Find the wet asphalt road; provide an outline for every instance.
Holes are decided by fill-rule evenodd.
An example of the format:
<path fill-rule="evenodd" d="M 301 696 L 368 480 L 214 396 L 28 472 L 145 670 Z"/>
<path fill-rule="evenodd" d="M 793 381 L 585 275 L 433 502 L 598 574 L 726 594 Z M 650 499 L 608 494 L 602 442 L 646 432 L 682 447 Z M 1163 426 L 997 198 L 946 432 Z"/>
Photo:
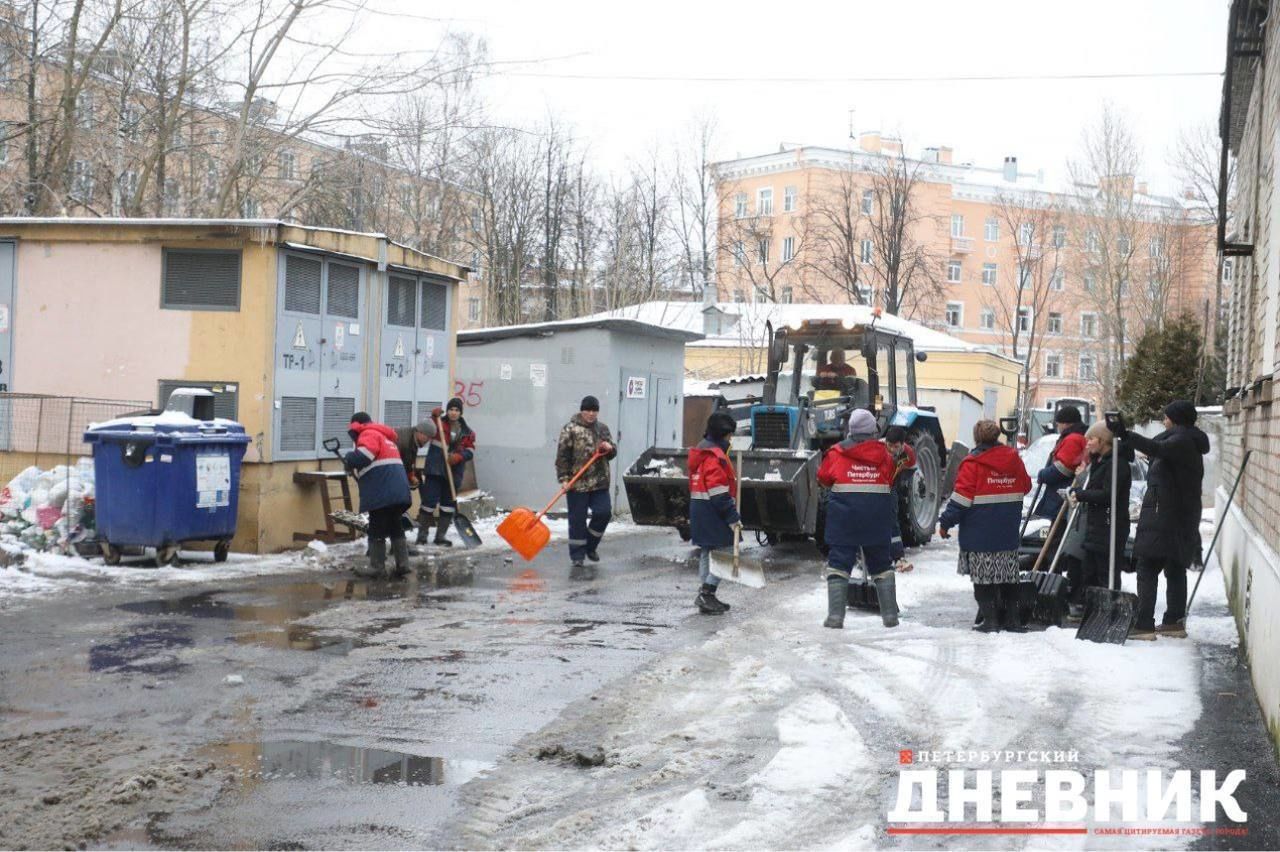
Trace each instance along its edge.
<path fill-rule="evenodd" d="M 6 846 L 42 839 L 50 844 L 224 848 L 419 848 L 444 839 L 457 809 L 456 791 L 575 701 L 585 699 L 676 645 L 701 643 L 718 625 L 692 608 L 698 580 L 691 549 L 666 532 L 631 532 L 607 537 L 596 578 L 572 578 L 563 547 L 550 546 L 534 563 L 507 562 L 500 552 L 469 558 L 457 548 L 443 558 L 420 558 L 418 576 L 402 582 L 369 582 L 340 571 L 250 580 L 150 597 L 135 590 L 50 601 L 7 615 L 1 708 L 20 733 L 36 736 L 74 725 L 97 750 L 61 802 L 39 806 L 67 823 L 64 835 L 0 836 Z M 171 800 L 97 803 L 95 787 L 117 783 L 123 772 L 156 772 L 158 766 L 178 767 L 184 784 Z M 775 559 L 769 596 L 797 590 L 794 580 L 818 576 L 811 546 L 797 545 Z M 58 772 L 46 778 L 5 791 L 19 799 L 45 797 Z M 81 828 L 69 812 L 78 796 L 100 822 Z M 62 761 L 74 742 L 57 748 Z M 40 755 L 20 754 L 38 766 Z"/>

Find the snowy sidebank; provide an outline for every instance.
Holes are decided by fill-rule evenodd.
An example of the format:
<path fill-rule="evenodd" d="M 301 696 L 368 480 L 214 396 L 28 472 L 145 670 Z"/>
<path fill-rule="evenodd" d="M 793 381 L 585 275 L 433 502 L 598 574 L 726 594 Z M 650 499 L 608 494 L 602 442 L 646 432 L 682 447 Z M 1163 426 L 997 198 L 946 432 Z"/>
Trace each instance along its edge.
<path fill-rule="evenodd" d="M 709 640 L 664 659 L 570 711 L 531 741 L 529 750 L 468 791 L 474 815 L 458 839 L 465 845 L 536 848 L 871 848 L 892 844 L 887 816 L 896 804 L 899 750 L 1041 750 L 1078 752 L 1079 762 L 1065 767 L 1090 775 L 1094 769 L 1181 769 L 1179 747 L 1201 715 L 1199 643 L 1233 645 L 1237 639 L 1227 617 L 1191 618 L 1189 639 L 1115 646 L 1076 641 L 1073 629 L 989 636 L 969 630 L 974 610 L 969 582 L 955 574 L 955 546 L 945 542 L 916 553 L 916 572 L 898 578 L 904 617 L 901 627 L 886 631 L 876 615 L 850 611 L 844 631 L 824 630 L 825 594 L 817 569 L 770 607 L 742 589 L 726 588 L 724 597 L 735 606 Z M 1057 837 L 946 837 L 943 848 L 1167 848 L 1191 842 L 1189 838 L 1081 835 Z M 538 750 L 558 745 L 572 752 L 604 751 L 604 765 L 590 768 L 537 759 Z M 1223 601 L 1222 576 L 1212 568 L 1200 590 L 1196 609 Z M 981 765 L 956 762 L 945 768 L 1044 769 L 1040 766 L 1005 762 Z"/>

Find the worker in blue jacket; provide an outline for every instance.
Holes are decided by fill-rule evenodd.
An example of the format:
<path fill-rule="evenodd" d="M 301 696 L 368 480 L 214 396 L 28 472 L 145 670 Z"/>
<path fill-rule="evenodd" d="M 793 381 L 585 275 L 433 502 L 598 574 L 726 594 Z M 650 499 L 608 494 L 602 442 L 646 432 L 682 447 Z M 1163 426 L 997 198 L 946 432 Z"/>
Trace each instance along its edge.
<path fill-rule="evenodd" d="M 367 570 L 355 569 L 361 576 L 378 576 L 386 570 L 387 538 L 391 540 L 395 563 L 394 578 L 409 574 L 408 545 L 400 518 L 411 504 L 408 480 L 396 441 L 396 431 L 390 427 L 376 422 L 366 412 L 358 412 L 352 416 L 348 432 L 355 446 L 344 458 L 345 466 L 356 476 L 359 492 L 359 510 L 369 515 L 369 566 Z"/>

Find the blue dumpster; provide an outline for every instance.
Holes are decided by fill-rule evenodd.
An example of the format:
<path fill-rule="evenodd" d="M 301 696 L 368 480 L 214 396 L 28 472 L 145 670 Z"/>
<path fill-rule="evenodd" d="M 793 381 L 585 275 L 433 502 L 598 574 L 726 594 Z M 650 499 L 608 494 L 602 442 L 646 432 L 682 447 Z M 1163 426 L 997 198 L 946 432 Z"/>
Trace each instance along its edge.
<path fill-rule="evenodd" d="M 249 439 L 241 425 L 227 421 L 199 421 L 180 414 L 167 413 L 157 416 L 114 421 L 90 428 L 84 438 L 93 448 L 96 496 L 96 523 L 102 551 L 109 565 L 118 563 L 122 546 L 155 547 L 161 565 L 175 560 L 180 542 L 215 541 L 214 560 L 225 561 L 236 529 L 241 462 Z"/>

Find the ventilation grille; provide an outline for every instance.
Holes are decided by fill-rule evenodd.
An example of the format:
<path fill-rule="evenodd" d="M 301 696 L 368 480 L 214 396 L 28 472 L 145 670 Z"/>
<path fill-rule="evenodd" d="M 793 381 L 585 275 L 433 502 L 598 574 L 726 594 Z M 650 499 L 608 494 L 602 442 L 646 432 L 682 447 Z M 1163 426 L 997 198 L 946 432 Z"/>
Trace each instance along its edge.
<path fill-rule="evenodd" d="M 238 252 L 180 250 L 165 250 L 162 304 L 167 308 L 229 310 L 237 310 L 239 306 L 241 256 Z"/>
<path fill-rule="evenodd" d="M 324 438 L 338 438 L 341 449 L 347 450 L 351 448 L 352 444 L 347 433 L 351 418 L 355 411 L 355 398 L 345 398 L 325 397 L 323 401 L 322 416 L 322 430 Z"/>
<path fill-rule="evenodd" d="M 412 425 L 413 402 L 403 400 L 386 400 L 384 404 L 384 414 L 383 421 L 386 425 L 396 428 L 406 427 Z"/>
<path fill-rule="evenodd" d="M 389 289 L 387 309 L 387 324 L 405 327 L 414 327 L 415 301 L 415 292 L 416 288 L 414 280 L 391 276 L 389 283 Z"/>
<path fill-rule="evenodd" d="M 447 290 L 446 286 L 423 281 L 422 290 L 421 328 L 445 331 L 447 318 Z"/>
<path fill-rule="evenodd" d="M 321 273 L 321 261 L 305 258 L 290 255 L 286 259 L 285 311 L 318 315 L 320 311 Z"/>
<path fill-rule="evenodd" d="M 313 397 L 281 397 L 280 448 L 282 452 L 314 452 L 317 444 L 316 431 L 317 400 Z"/>
<path fill-rule="evenodd" d="M 432 411 L 438 407 L 442 407 L 442 402 L 438 401 L 418 401 L 416 408 L 416 414 L 415 423 L 430 419 Z"/>
<path fill-rule="evenodd" d="M 331 263 L 328 268 L 328 287 L 326 311 L 328 315 L 354 319 L 359 318 L 359 269 Z"/>

